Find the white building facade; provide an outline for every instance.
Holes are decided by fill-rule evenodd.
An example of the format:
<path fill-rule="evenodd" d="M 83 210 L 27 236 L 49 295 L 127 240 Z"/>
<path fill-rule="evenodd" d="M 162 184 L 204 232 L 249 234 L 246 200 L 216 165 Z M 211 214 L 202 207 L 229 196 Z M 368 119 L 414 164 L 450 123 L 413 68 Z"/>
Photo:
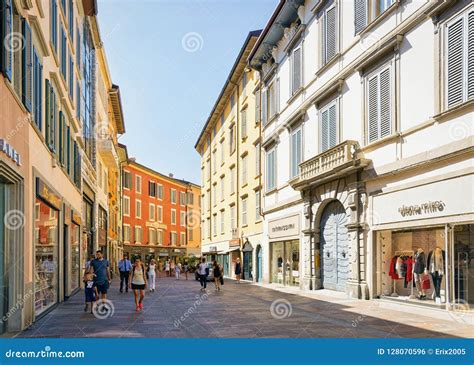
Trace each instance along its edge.
<path fill-rule="evenodd" d="M 303 290 L 330 289 L 345 292 L 352 298 L 384 298 L 448 309 L 472 305 L 474 297 L 472 256 L 474 251 L 474 137 L 474 7 L 471 1 L 331 0 L 280 2 L 249 57 L 249 65 L 261 72 L 263 169 L 264 261 L 264 282 L 298 286 Z"/>

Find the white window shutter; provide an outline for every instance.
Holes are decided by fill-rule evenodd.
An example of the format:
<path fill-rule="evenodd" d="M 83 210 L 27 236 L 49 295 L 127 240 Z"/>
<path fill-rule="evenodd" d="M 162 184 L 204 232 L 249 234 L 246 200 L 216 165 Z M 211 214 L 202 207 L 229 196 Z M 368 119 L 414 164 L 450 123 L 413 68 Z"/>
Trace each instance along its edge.
<path fill-rule="evenodd" d="M 391 84 L 390 67 L 381 72 L 379 77 L 380 83 L 380 97 L 380 138 L 381 138 L 391 135 Z"/>
<path fill-rule="evenodd" d="M 293 82 L 292 93 L 295 93 L 301 86 L 301 48 L 297 48 L 293 53 Z"/>
<path fill-rule="evenodd" d="M 278 77 L 275 82 L 274 91 L 274 102 L 275 114 L 280 112 L 280 108 L 279 102 L 280 98 L 280 80 Z"/>
<path fill-rule="evenodd" d="M 378 99 L 378 75 L 368 80 L 368 91 L 367 89 L 368 97 L 368 106 L 367 110 L 368 114 L 368 143 L 372 142 L 378 139 L 378 104 L 379 104 Z"/>
<path fill-rule="evenodd" d="M 337 143 L 337 126 L 336 109 L 336 105 L 334 102 L 328 109 L 328 148 L 330 148 L 334 147 Z"/>
<path fill-rule="evenodd" d="M 447 47 L 448 51 L 447 58 L 447 100 L 448 108 L 458 103 L 463 101 L 463 56 L 464 40 L 463 38 L 464 18 L 461 18 L 447 28 Z"/>
<path fill-rule="evenodd" d="M 262 101 L 261 105 L 262 109 L 262 123 L 265 125 L 267 122 L 267 91 L 265 88 L 262 93 Z"/>
<path fill-rule="evenodd" d="M 468 46 L 467 57 L 467 75 L 468 73 L 467 81 L 468 85 L 467 86 L 467 91 L 468 99 L 474 97 L 474 10 L 468 14 L 468 41 L 467 48 Z"/>
<path fill-rule="evenodd" d="M 326 12 L 326 41 L 325 39 L 326 46 L 325 63 L 335 56 L 336 52 L 336 7 L 333 7 Z"/>
<path fill-rule="evenodd" d="M 355 0 L 355 20 L 354 18 L 355 26 L 355 33 L 357 34 L 363 29 L 364 29 L 367 24 L 367 0 Z"/>
<path fill-rule="evenodd" d="M 329 138 L 328 137 L 329 133 L 328 122 L 329 117 L 328 116 L 329 113 L 328 110 L 324 110 L 321 114 L 321 152 L 322 152 L 326 151 L 329 147 L 328 142 Z"/>

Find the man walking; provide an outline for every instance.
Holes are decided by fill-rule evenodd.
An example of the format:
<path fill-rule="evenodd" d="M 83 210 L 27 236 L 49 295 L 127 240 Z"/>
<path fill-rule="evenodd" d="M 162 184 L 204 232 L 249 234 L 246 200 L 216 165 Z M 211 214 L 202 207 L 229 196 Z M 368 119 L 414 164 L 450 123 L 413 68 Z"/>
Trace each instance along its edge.
<path fill-rule="evenodd" d="M 124 258 L 119 261 L 118 266 L 120 274 L 120 292 L 123 293 L 123 285 L 125 281 L 125 288 L 126 292 L 128 292 L 129 282 L 129 277 L 132 266 L 131 263 L 128 258 L 126 254 L 122 257 Z"/>
<path fill-rule="evenodd" d="M 111 279 L 110 273 L 109 264 L 108 260 L 103 257 L 101 250 L 96 250 L 96 257 L 91 263 L 92 268 L 93 266 L 95 276 L 94 281 L 98 291 L 101 295 L 102 300 L 107 300 L 107 291 L 109 287 Z"/>

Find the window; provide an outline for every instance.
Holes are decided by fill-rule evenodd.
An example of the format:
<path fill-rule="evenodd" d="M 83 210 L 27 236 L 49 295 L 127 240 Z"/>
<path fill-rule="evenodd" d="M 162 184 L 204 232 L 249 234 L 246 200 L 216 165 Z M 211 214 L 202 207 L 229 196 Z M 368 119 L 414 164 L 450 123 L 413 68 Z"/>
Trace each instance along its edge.
<path fill-rule="evenodd" d="M 212 170 L 214 174 L 216 173 L 217 169 L 217 156 L 216 151 L 215 149 L 212 153 Z"/>
<path fill-rule="evenodd" d="M 223 210 L 221 211 L 220 212 L 220 233 L 223 234 L 225 233 L 225 211 Z"/>
<path fill-rule="evenodd" d="M 175 209 L 171 209 L 171 223 L 172 225 L 176 225 L 176 211 Z"/>
<path fill-rule="evenodd" d="M 323 12 L 322 19 L 322 64 L 324 65 L 330 61 L 336 54 L 337 50 L 337 26 L 336 5 L 332 5 Z"/>
<path fill-rule="evenodd" d="M 171 232 L 170 235 L 171 245 L 177 245 L 177 232 Z"/>
<path fill-rule="evenodd" d="M 174 189 L 170 189 L 171 191 L 171 202 L 172 204 L 176 204 L 176 190 Z"/>
<path fill-rule="evenodd" d="M 130 216 L 130 198 L 128 196 L 124 196 L 123 199 L 123 212 L 124 216 Z"/>
<path fill-rule="evenodd" d="M 230 207 L 231 217 L 231 229 L 233 229 L 233 230 L 237 228 L 236 215 L 236 206 L 234 205 Z"/>
<path fill-rule="evenodd" d="M 223 111 L 220 117 L 221 127 L 224 126 L 225 120 L 224 112 Z"/>
<path fill-rule="evenodd" d="M 445 73 L 446 77 L 446 106 L 449 108 L 464 102 L 474 97 L 474 8 L 471 7 L 468 12 L 462 14 L 446 25 L 446 52 L 447 56 Z"/>
<path fill-rule="evenodd" d="M 242 201 L 242 225 L 245 226 L 248 224 L 247 221 L 247 198 L 243 198 Z"/>
<path fill-rule="evenodd" d="M 390 67 L 385 67 L 368 77 L 366 84 L 367 106 L 368 132 L 368 142 L 370 143 L 390 135 L 392 132 L 392 85 L 391 68 Z"/>
<path fill-rule="evenodd" d="M 123 238 L 124 242 L 130 242 L 130 226 L 124 224 L 123 227 Z"/>
<path fill-rule="evenodd" d="M 354 21 L 356 34 L 365 28 L 368 24 L 374 20 L 389 8 L 393 4 L 395 0 L 355 0 L 355 7 L 354 11 L 355 17 Z"/>
<path fill-rule="evenodd" d="M 247 78 L 247 73 L 244 69 L 244 71 L 242 79 L 242 96 L 245 97 L 246 95 Z"/>
<path fill-rule="evenodd" d="M 269 191 L 276 188 L 276 149 L 275 147 L 267 151 L 266 156 L 266 190 Z"/>
<path fill-rule="evenodd" d="M 261 165 L 261 147 L 260 143 L 259 143 L 255 145 L 255 176 L 259 176 L 260 175 Z"/>
<path fill-rule="evenodd" d="M 233 92 L 230 97 L 230 104 L 231 110 L 233 110 L 235 105 L 235 95 Z"/>
<path fill-rule="evenodd" d="M 245 109 L 241 111 L 241 138 L 243 139 L 247 138 L 247 108 L 245 108 Z"/>
<path fill-rule="evenodd" d="M 73 0 L 69 0 L 69 4 L 68 9 L 69 13 L 68 14 L 68 20 L 69 30 L 70 36 L 73 41 L 74 37 L 74 7 Z"/>
<path fill-rule="evenodd" d="M 255 123 L 258 124 L 261 120 L 261 98 L 262 94 L 260 89 L 255 92 Z"/>
<path fill-rule="evenodd" d="M 53 46 L 53 48 L 57 55 L 58 49 L 57 28 L 58 17 L 57 14 L 57 5 L 56 0 L 51 0 L 51 42 Z"/>
<path fill-rule="evenodd" d="M 255 192 L 255 221 L 259 221 L 261 220 L 260 207 L 260 199 L 261 197 L 260 192 L 259 190 Z"/>
<path fill-rule="evenodd" d="M 157 184 L 157 197 L 159 200 L 163 200 L 163 186 L 161 184 Z"/>
<path fill-rule="evenodd" d="M 142 180 L 141 176 L 137 175 L 136 176 L 136 192 L 139 194 L 141 194 L 142 190 L 142 185 L 141 187 Z"/>
<path fill-rule="evenodd" d="M 152 197 L 156 197 L 156 183 L 154 182 L 149 182 L 148 184 L 149 192 L 149 196 Z"/>
<path fill-rule="evenodd" d="M 235 167 L 232 167 L 230 170 L 230 192 L 231 194 L 235 193 L 235 180 L 236 178 Z"/>
<path fill-rule="evenodd" d="M 153 204 L 149 204 L 149 220 L 151 221 L 155 221 L 155 205 Z"/>
<path fill-rule="evenodd" d="M 67 45 L 66 38 L 66 34 L 63 25 L 61 24 L 60 28 L 61 44 L 60 65 L 60 70 L 64 80 L 66 81 L 67 79 L 67 52 L 66 43 Z"/>
<path fill-rule="evenodd" d="M 185 206 L 186 204 L 186 193 L 184 192 L 180 192 L 180 204 L 181 206 Z"/>
<path fill-rule="evenodd" d="M 186 241 L 186 234 L 185 232 L 181 232 L 180 235 L 180 245 L 181 245 L 185 246 L 187 242 Z"/>
<path fill-rule="evenodd" d="M 148 240 L 149 244 L 155 245 L 156 243 L 156 229 L 152 228 L 149 228 L 148 231 Z"/>
<path fill-rule="evenodd" d="M 236 144 L 235 137 L 236 139 L 235 132 L 235 124 L 233 124 L 231 128 L 229 130 L 229 152 L 231 156 L 234 152 L 236 148 Z"/>
<path fill-rule="evenodd" d="M 335 100 L 321 109 L 320 114 L 320 151 L 323 152 L 333 147 L 337 144 L 337 105 Z"/>
<path fill-rule="evenodd" d="M 246 185 L 248 181 L 247 171 L 248 169 L 247 167 L 248 155 L 244 155 L 241 160 L 242 168 L 241 183 L 242 185 Z"/>
<path fill-rule="evenodd" d="M 141 210 L 141 202 L 140 200 L 136 200 L 136 205 L 135 209 L 136 207 L 135 217 L 140 219 L 142 217 Z"/>
<path fill-rule="evenodd" d="M 193 241 L 194 240 L 193 235 L 193 229 L 189 229 L 188 232 L 188 239 L 189 241 Z"/>
<path fill-rule="evenodd" d="M 102 190 L 103 178 L 103 167 L 101 162 L 99 160 L 98 167 L 98 174 L 97 172 L 98 178 L 98 185 Z"/>
<path fill-rule="evenodd" d="M 271 121 L 275 117 L 278 112 L 278 105 L 279 83 L 279 79 L 275 79 L 269 86 L 265 92 L 264 96 L 266 99 L 265 108 L 267 108 L 265 115 L 264 123 Z M 265 119 L 268 118 L 268 120 Z"/>
<path fill-rule="evenodd" d="M 132 185 L 131 173 L 126 171 L 124 171 L 123 174 L 123 185 L 125 189 L 131 189 Z"/>
<path fill-rule="evenodd" d="M 181 211 L 180 214 L 180 226 L 186 226 L 186 215 L 184 211 Z"/>
<path fill-rule="evenodd" d="M 42 92 L 43 88 L 42 83 L 42 69 L 41 58 L 38 53 L 36 49 L 33 49 L 33 108 L 34 112 L 33 115 L 35 124 L 41 132 L 42 128 L 42 115 L 43 107 Z"/>
<path fill-rule="evenodd" d="M 212 218 L 213 235 L 216 236 L 217 234 L 217 214 L 214 214 Z"/>
<path fill-rule="evenodd" d="M 291 95 L 295 94 L 302 86 L 302 49 L 303 48 L 299 47 L 292 51 L 291 64 Z"/>
<path fill-rule="evenodd" d="M 213 184 L 212 189 L 212 196 L 213 206 L 216 206 L 217 202 L 217 185 L 215 184 Z"/>
<path fill-rule="evenodd" d="M 225 161 L 225 145 L 224 141 L 221 141 L 220 144 L 220 150 L 221 154 L 220 155 L 220 159 L 221 165 L 223 165 Z"/>
<path fill-rule="evenodd" d="M 290 178 L 296 177 L 299 173 L 299 165 L 302 161 L 302 150 L 303 152 L 302 143 L 302 127 L 300 127 L 291 132 L 290 149 Z"/>
<path fill-rule="evenodd" d="M 225 179 L 223 175 L 220 180 L 220 191 L 221 201 L 224 201 L 225 197 Z"/>
<path fill-rule="evenodd" d="M 161 223 L 162 223 L 163 219 L 163 210 L 162 206 L 157 205 L 156 207 L 157 217 L 157 221 Z"/>
<path fill-rule="evenodd" d="M 188 192 L 187 195 L 187 204 L 190 205 L 194 205 L 194 194 L 192 192 Z"/>
<path fill-rule="evenodd" d="M 71 101 L 73 101 L 74 95 L 74 64 L 73 59 L 71 54 L 69 54 L 69 77 L 68 81 L 69 95 L 71 99 Z"/>
<path fill-rule="evenodd" d="M 142 243 L 142 227 L 138 226 L 135 226 L 135 238 L 134 236 L 135 243 Z"/>
<path fill-rule="evenodd" d="M 47 145 L 52 152 L 56 152 L 57 150 L 56 129 L 57 121 L 58 107 L 56 103 L 56 94 L 49 80 L 46 80 L 46 102 L 45 100 L 46 107 L 46 121 L 45 125 L 46 141 Z"/>

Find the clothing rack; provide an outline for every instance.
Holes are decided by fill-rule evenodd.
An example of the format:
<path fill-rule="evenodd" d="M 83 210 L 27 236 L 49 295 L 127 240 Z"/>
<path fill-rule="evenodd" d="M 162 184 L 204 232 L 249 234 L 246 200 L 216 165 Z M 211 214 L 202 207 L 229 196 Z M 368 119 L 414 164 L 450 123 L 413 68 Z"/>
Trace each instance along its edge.
<path fill-rule="evenodd" d="M 394 256 L 411 256 L 413 260 L 414 258 L 414 251 L 412 250 L 398 250 L 397 252 L 396 250 Z M 411 281 L 410 279 L 411 284 L 410 293 L 409 299 L 414 299 L 415 297 L 414 292 L 413 281 L 413 277 Z M 391 295 L 393 297 L 397 297 L 399 296 L 397 292 L 396 291 L 396 281 L 398 281 L 394 279 L 393 282 L 393 291 Z M 413 271 L 414 266 L 413 264 L 412 269 Z"/>

